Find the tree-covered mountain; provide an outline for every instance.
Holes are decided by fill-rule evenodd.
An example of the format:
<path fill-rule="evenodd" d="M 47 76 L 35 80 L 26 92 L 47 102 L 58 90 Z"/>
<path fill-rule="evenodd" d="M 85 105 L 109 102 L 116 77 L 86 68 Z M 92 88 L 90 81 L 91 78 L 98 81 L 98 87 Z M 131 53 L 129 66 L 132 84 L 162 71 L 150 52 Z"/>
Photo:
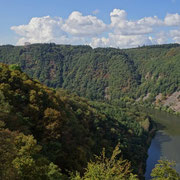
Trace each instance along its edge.
<path fill-rule="evenodd" d="M 86 97 L 92 100 L 118 101 L 124 97 L 128 97 L 135 101 L 146 101 L 146 104 L 163 105 L 170 106 L 175 111 L 180 111 L 180 104 L 179 100 L 180 92 L 180 45 L 176 44 L 150 46 L 124 50 L 112 48 L 99 48 L 93 49 L 88 46 L 54 45 L 56 44 L 32 44 L 34 45 L 22 46 L 14 46 L 8 45 L 4 46 L 0 46 L 0 62 L 11 64 L 16 64 L 20 65 L 21 69 L 31 77 L 38 80 L 50 87 L 57 88 L 65 88 L 83 97 Z"/>
<path fill-rule="evenodd" d="M 57 90 L 48 88 L 36 80 L 32 80 L 30 77 L 20 70 L 19 66 L 15 65 L 10 65 L 0 64 L 0 155 L 0 179 L 54 179 L 50 176 L 62 176 L 70 171 L 78 171 L 83 174 L 88 162 L 94 159 L 94 154 L 99 155 L 104 147 L 109 158 L 114 148 L 118 143 L 124 159 L 128 159 L 131 163 L 133 171 L 142 177 L 145 169 L 145 161 L 147 157 L 148 133 L 151 130 L 150 119 L 147 115 L 141 112 L 136 108 L 129 108 L 123 105 L 123 107 L 110 105 L 104 103 L 89 101 L 85 98 L 81 98 L 62 89 Z"/>
<path fill-rule="evenodd" d="M 50 87 L 57 88 L 65 88 L 83 97 L 86 97 L 92 100 L 97 100 L 118 101 L 128 97 L 135 101 L 145 101 L 150 104 L 159 105 L 163 104 L 170 107 L 175 111 L 180 111 L 180 104 L 179 100 L 180 92 L 180 45 L 176 44 L 150 46 L 124 50 L 112 48 L 99 48 L 93 49 L 88 46 L 54 45 L 56 44 L 32 44 L 34 45 L 22 46 L 14 46 L 8 45 L 4 46 L 0 46 L 0 62 L 11 64 L 19 64 L 23 71 L 24 71 L 31 77 L 36 79 Z"/>

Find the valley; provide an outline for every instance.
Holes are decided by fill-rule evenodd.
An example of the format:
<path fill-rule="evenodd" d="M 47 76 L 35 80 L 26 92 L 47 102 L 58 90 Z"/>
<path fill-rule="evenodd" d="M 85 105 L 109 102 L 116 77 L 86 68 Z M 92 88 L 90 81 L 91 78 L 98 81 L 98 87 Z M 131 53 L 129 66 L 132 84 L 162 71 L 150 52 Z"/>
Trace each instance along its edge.
<path fill-rule="evenodd" d="M 107 158 L 109 158 L 118 143 L 121 152 L 121 156 L 131 164 L 129 173 L 125 175 L 126 179 L 130 178 L 132 172 L 134 178 L 144 179 L 145 172 L 149 146 L 149 155 L 153 157 L 153 147 L 157 137 L 161 137 L 158 132 L 153 140 L 154 131 L 159 119 L 164 120 L 163 116 L 158 118 L 145 110 L 146 108 L 157 109 L 178 115 L 174 117 L 179 120 L 180 106 L 180 45 L 176 44 L 157 45 L 128 49 L 104 48 L 96 48 L 94 49 L 89 46 L 58 45 L 51 43 L 49 44 L 36 44 L 21 46 L 4 45 L 0 47 L 0 128 L 1 138 L 8 133 L 12 141 L 5 140 L 5 144 L 16 149 L 16 153 L 6 163 L 8 164 L 1 167 L 8 170 L 3 172 L 0 177 L 5 177 L 10 171 L 9 178 L 12 178 L 18 175 L 19 178 L 26 178 L 26 166 L 31 169 L 35 167 L 34 174 L 30 174 L 30 178 L 38 176 L 37 172 L 41 169 L 43 174 L 39 174 L 40 180 L 43 176 L 49 180 L 50 166 L 56 169 L 55 173 L 59 174 L 58 176 L 64 179 L 70 178 L 69 172 L 73 173 L 78 172 L 80 173 L 79 177 L 86 174 L 85 169 L 90 161 L 96 161 L 94 155 L 99 155 L 105 147 Z M 30 143 L 34 143 L 35 148 L 40 147 L 37 151 L 33 150 L 32 154 L 28 154 L 28 158 L 35 163 L 32 167 L 29 163 L 26 165 L 20 163 L 23 158 L 27 155 L 25 151 L 18 160 L 20 150 L 29 145 L 23 144 L 22 140 L 30 138 L 30 135 L 32 139 Z M 150 173 L 151 169 L 147 163 L 147 172 L 146 177 L 150 177 Z M 16 145 L 16 138 L 20 138 L 21 146 Z M 167 118 L 167 123 L 174 123 L 173 118 Z M 9 162 L 18 162 L 11 167 Z M 150 165 L 156 163 L 160 156 Z M 175 124 L 179 125 L 177 119 Z M 167 130 L 171 130 L 169 125 Z M 3 147 L 0 151 L 4 152 Z M 10 154 L 13 150 L 14 149 L 10 149 Z M 42 157 L 43 161 L 38 158 Z M 164 126 L 164 122 L 160 125 Z M 160 130 L 158 126 L 156 130 Z M 23 166 L 16 166 L 20 164 Z"/>

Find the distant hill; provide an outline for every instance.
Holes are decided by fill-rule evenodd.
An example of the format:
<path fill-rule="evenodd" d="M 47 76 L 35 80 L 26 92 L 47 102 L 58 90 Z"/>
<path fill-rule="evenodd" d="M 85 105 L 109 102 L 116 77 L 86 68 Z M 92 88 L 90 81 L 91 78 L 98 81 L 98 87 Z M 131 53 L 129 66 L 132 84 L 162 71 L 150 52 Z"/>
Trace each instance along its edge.
<path fill-rule="evenodd" d="M 21 179 L 32 179 L 32 177 L 43 179 L 49 179 L 45 175 L 49 176 L 57 170 L 56 164 L 65 174 L 69 171 L 76 171 L 83 172 L 89 160 L 93 160 L 95 154 L 99 155 L 103 147 L 106 147 L 107 156 L 111 154 L 115 146 L 120 142 L 120 148 L 122 152 L 123 158 L 127 159 L 131 162 L 134 172 L 142 176 L 145 169 L 145 161 L 147 157 L 147 147 L 148 133 L 151 129 L 150 118 L 145 114 L 134 108 L 114 106 L 103 103 L 89 101 L 85 98 L 81 98 L 62 89 L 55 90 L 43 85 L 38 81 L 32 79 L 27 75 L 21 71 L 20 67 L 16 65 L 12 65 L 8 66 L 0 63 L 0 151 L 2 155 L 0 158 L 0 178 L 7 177 L 11 179 L 18 177 Z M 6 47 L 8 50 L 15 47 Z M 16 47 L 21 49 L 23 47 Z"/>
<path fill-rule="evenodd" d="M 24 71 L 31 77 L 36 79 L 50 87 L 57 88 L 64 88 L 76 93 L 81 96 L 86 97 L 92 100 L 96 100 L 117 101 L 125 97 L 128 97 L 137 102 L 138 101 L 144 102 L 146 104 L 159 106 L 166 105 L 165 109 L 170 107 L 175 111 L 180 111 L 180 102 L 179 98 L 180 94 L 180 45 L 176 44 L 159 45 L 151 46 L 146 46 L 138 48 L 129 49 L 99 48 L 93 49 L 88 46 L 54 45 L 56 44 L 32 44 L 34 45 L 22 46 L 13 46 L 9 45 L 5 46 L 0 46 L 0 62 L 11 64 L 19 64 L 23 71 Z"/>

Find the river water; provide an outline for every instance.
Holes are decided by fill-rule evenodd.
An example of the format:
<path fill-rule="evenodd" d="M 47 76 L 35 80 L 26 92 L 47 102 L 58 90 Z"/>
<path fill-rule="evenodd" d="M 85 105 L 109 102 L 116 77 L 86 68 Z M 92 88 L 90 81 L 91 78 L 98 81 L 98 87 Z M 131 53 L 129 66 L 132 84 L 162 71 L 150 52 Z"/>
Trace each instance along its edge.
<path fill-rule="evenodd" d="M 165 158 L 169 160 L 172 160 L 176 162 L 176 169 L 180 174 L 180 116 L 176 116 L 165 112 L 154 110 L 150 110 L 150 113 L 153 118 L 158 125 L 158 130 L 154 138 L 151 143 L 150 147 L 148 151 L 148 157 L 146 165 L 147 165 L 146 170 L 145 176 L 146 180 L 147 180 L 151 179 L 150 174 L 155 165 L 159 159 L 161 159 Z"/>

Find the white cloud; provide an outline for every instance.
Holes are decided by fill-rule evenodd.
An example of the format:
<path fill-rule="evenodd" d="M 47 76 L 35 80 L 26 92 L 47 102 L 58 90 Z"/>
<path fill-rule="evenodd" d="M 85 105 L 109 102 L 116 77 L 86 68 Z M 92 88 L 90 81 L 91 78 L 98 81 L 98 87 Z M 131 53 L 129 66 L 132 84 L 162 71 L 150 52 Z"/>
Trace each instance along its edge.
<path fill-rule="evenodd" d="M 155 41 L 154 44 L 164 44 L 168 42 L 168 40 L 169 34 L 164 32 L 161 32 L 157 33 L 155 37 Z"/>
<path fill-rule="evenodd" d="M 104 21 L 97 19 L 97 17 L 89 15 L 87 16 L 83 16 L 80 12 L 76 11 L 74 12 L 72 12 L 69 17 L 65 22 L 65 23 L 62 28 L 65 31 L 71 34 L 72 35 L 82 37 L 91 36 L 96 36 L 100 34 L 106 30 L 107 30 L 107 25 L 102 22 Z"/>
<path fill-rule="evenodd" d="M 98 47 L 109 47 L 107 46 L 112 47 L 110 44 L 110 40 L 107 38 L 103 37 L 101 38 L 92 38 L 91 43 L 90 41 L 90 46 L 95 47 L 93 48 Z M 114 47 L 116 47 L 115 45 Z"/>
<path fill-rule="evenodd" d="M 180 16 L 177 12 L 176 14 L 167 14 L 164 20 L 165 24 L 165 25 L 170 26 L 180 26 Z"/>
<path fill-rule="evenodd" d="M 147 34 L 153 32 L 153 26 L 159 26 L 163 24 L 163 21 L 159 20 L 156 16 L 152 17 L 146 17 L 136 21 L 129 21 L 126 19 L 127 13 L 123 10 L 118 9 L 114 9 L 113 12 L 110 13 L 111 21 L 111 26 L 116 34 L 125 35 L 136 35 Z"/>
<path fill-rule="evenodd" d="M 125 22 L 126 20 L 127 12 L 126 14 L 125 10 L 115 9 L 110 13 L 111 21 L 111 26 L 113 27 L 119 25 L 119 23 Z"/>
<path fill-rule="evenodd" d="M 172 30 L 171 29 L 170 34 L 172 38 L 176 43 L 180 43 L 180 30 Z"/>
<path fill-rule="evenodd" d="M 152 44 L 151 39 L 148 37 L 141 35 L 121 35 L 110 33 L 109 34 L 108 38 L 93 38 L 92 41 L 90 45 L 93 47 L 99 47 L 97 46 L 106 47 L 113 47 L 124 48 L 128 48 L 135 47 L 143 45 Z"/>
<path fill-rule="evenodd" d="M 164 44 L 168 43 L 169 37 L 169 33 L 162 31 L 157 33 L 152 37 L 153 36 L 149 36 L 150 41 L 151 39 L 152 44 Z"/>
<path fill-rule="evenodd" d="M 25 25 L 13 26 L 10 28 L 14 31 L 20 36 L 17 44 L 20 45 L 24 44 L 25 42 L 36 43 L 53 42 L 61 44 L 89 44 L 94 47 L 102 46 L 103 47 L 107 47 L 107 46 L 124 48 L 133 47 L 152 44 L 159 44 L 166 43 L 170 40 L 172 42 L 176 42 L 180 43 L 180 30 L 173 30 L 174 26 L 180 27 L 180 15 L 176 13 L 177 14 L 167 14 L 164 19 L 160 19 L 156 16 L 150 17 L 145 17 L 140 19 L 134 20 L 130 20 L 127 18 L 127 14 L 125 10 L 118 9 L 114 9 L 110 14 L 111 24 L 106 24 L 95 16 L 100 10 L 94 10 L 94 16 L 90 15 L 85 16 L 81 13 L 77 11 L 72 12 L 67 19 L 63 19 L 60 17 L 53 18 L 49 16 L 41 17 L 35 17 L 31 19 L 29 23 Z M 163 27 L 168 27 L 169 31 L 163 32 Z"/>
<path fill-rule="evenodd" d="M 163 21 L 157 18 L 159 17 L 155 16 L 152 16 L 154 17 L 145 17 L 141 19 L 136 22 L 137 24 L 141 25 L 152 26 L 150 27 L 155 26 L 159 26 L 163 25 Z"/>
<path fill-rule="evenodd" d="M 50 42 L 54 40 L 58 37 L 65 38 L 65 36 L 61 30 L 61 25 L 62 27 L 63 22 L 62 18 L 52 18 L 49 16 L 44 16 L 46 17 L 41 17 L 39 18 L 35 17 L 31 19 L 28 25 L 12 26 L 11 29 L 13 30 L 23 38 L 21 38 L 19 39 L 18 44 L 22 44 L 26 41 L 28 41 L 32 43 L 39 43 L 46 42 Z"/>

